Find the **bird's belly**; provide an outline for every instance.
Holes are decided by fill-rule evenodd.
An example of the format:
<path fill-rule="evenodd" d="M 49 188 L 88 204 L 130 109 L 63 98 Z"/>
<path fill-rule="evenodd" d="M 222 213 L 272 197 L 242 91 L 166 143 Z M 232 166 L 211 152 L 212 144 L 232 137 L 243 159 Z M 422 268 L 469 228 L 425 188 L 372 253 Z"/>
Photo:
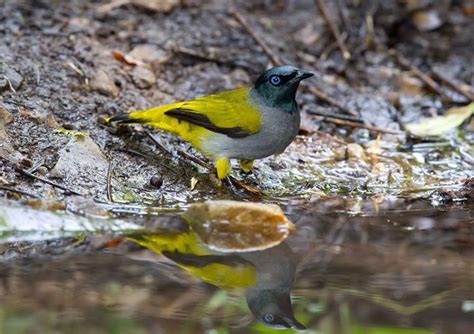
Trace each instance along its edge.
<path fill-rule="evenodd" d="M 242 138 L 233 138 L 220 134 L 214 134 L 206 139 L 201 143 L 201 147 L 204 154 L 211 157 L 224 157 L 249 160 L 260 159 L 283 152 L 296 136 L 299 126 L 299 119 L 296 125 L 293 121 L 282 126 L 272 124 L 263 127 L 258 133 Z"/>

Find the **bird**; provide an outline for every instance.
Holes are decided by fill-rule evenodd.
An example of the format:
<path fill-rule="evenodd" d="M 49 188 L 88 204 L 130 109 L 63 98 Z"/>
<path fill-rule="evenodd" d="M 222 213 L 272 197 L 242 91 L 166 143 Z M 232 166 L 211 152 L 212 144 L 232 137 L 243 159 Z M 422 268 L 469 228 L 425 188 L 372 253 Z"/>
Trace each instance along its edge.
<path fill-rule="evenodd" d="M 128 236 L 128 239 L 159 254 L 163 255 L 191 274 L 206 282 L 225 290 L 242 289 L 249 309 L 255 318 L 271 328 L 289 328 L 304 330 L 305 326 L 296 319 L 291 302 L 291 290 L 293 286 L 296 269 L 296 256 L 290 247 L 285 241 L 278 245 L 264 250 L 247 252 L 224 253 L 210 250 L 189 225 L 188 227 L 179 231 L 162 231 L 158 233 L 139 233 Z"/>
<path fill-rule="evenodd" d="M 260 74 L 251 87 L 242 87 L 199 97 L 194 99 L 157 106 L 151 108 L 113 116 L 105 120 L 109 123 L 141 123 L 173 133 L 188 142 L 206 157 L 214 161 L 218 178 L 223 181 L 231 171 L 230 159 L 238 159 L 242 170 L 247 173 L 251 171 L 254 160 L 282 153 L 297 135 L 300 124 L 300 115 L 298 106 L 295 100 L 295 95 L 301 81 L 312 76 L 313 73 L 299 69 L 290 65 L 281 65 L 269 69 Z"/>

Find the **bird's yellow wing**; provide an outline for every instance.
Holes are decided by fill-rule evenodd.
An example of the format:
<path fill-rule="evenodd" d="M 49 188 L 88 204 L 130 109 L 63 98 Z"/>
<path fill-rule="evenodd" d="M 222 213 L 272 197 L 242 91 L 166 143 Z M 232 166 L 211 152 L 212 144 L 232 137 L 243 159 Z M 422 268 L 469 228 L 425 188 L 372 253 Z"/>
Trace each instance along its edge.
<path fill-rule="evenodd" d="M 165 113 L 166 115 L 201 126 L 211 131 L 221 133 L 235 138 L 244 137 L 255 133 L 259 131 L 261 122 L 261 117 L 256 105 L 250 97 L 248 88 L 239 88 L 228 91 L 200 97 L 193 100 L 172 104 L 172 108 L 168 109 Z"/>

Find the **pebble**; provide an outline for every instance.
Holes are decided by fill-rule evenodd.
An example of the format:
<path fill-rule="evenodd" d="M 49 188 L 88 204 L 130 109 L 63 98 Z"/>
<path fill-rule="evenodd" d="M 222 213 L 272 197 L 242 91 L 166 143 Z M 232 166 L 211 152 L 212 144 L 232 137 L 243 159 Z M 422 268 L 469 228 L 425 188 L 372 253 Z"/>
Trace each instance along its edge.
<path fill-rule="evenodd" d="M 347 157 L 350 161 L 350 159 L 359 160 L 363 159 L 365 157 L 364 148 L 360 145 L 355 143 L 351 143 L 347 145 Z"/>
<path fill-rule="evenodd" d="M 102 70 L 98 70 L 92 78 L 90 82 L 90 86 L 93 91 L 96 91 L 105 95 L 109 96 L 114 97 L 118 95 L 119 91 L 116 85 L 113 80 L 112 81 L 106 72 Z"/>
<path fill-rule="evenodd" d="M 5 107 L 0 106 L 0 124 L 8 124 L 13 122 L 14 120 L 14 118 L 12 114 L 4 108 Z"/>
<path fill-rule="evenodd" d="M 20 73 L 13 69 L 9 67 L 3 68 L 0 67 L 0 91 L 7 90 L 12 88 L 16 91 L 20 88 L 24 80 L 23 76 Z"/>
<path fill-rule="evenodd" d="M 153 72 L 147 68 L 142 66 L 136 66 L 133 71 L 132 74 L 132 79 L 135 85 L 139 88 L 143 89 L 152 87 L 156 81 L 156 78 Z"/>
<path fill-rule="evenodd" d="M 161 188 L 163 184 L 163 179 L 162 175 L 158 174 L 156 174 L 152 176 L 150 180 L 150 185 L 157 188 Z"/>

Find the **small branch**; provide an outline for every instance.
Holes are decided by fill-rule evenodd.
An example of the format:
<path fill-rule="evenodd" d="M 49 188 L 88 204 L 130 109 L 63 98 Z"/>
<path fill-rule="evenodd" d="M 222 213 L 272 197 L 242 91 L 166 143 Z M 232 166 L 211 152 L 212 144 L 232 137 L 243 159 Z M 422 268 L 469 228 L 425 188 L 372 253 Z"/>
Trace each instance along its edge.
<path fill-rule="evenodd" d="M 335 106 L 346 113 L 351 115 L 355 117 L 358 117 L 358 113 L 350 109 L 343 105 L 333 98 L 328 95 L 324 92 L 313 86 L 309 86 L 311 87 L 308 87 L 309 91 L 315 95 L 320 99 L 326 102 L 327 103 Z"/>
<path fill-rule="evenodd" d="M 415 75 L 421 80 L 434 92 L 441 96 L 442 100 L 453 102 L 452 98 L 448 96 L 444 93 L 439 85 L 431 78 L 416 67 L 410 64 L 409 60 L 397 52 L 398 51 L 393 50 L 392 52 L 396 59 L 399 64 L 407 70 L 411 71 Z"/>
<path fill-rule="evenodd" d="M 349 116 L 345 116 L 341 114 L 334 113 L 328 112 L 321 112 L 313 110 L 307 110 L 307 113 L 314 115 L 316 115 L 326 117 L 331 117 L 344 120 L 351 121 L 363 124 L 364 123 L 361 119 L 354 117 Z"/>
<path fill-rule="evenodd" d="M 330 29 L 332 34 L 336 40 L 338 46 L 344 59 L 349 60 L 351 57 L 351 55 L 344 43 L 343 39 L 342 39 L 338 28 L 332 19 L 331 15 L 324 1 L 325 0 L 315 0 L 316 3 L 324 18 Z"/>
<path fill-rule="evenodd" d="M 17 189 L 8 187 L 6 186 L 0 185 L 0 190 L 3 190 L 9 192 L 16 193 L 34 198 L 41 198 L 41 196 L 32 193 Z"/>
<path fill-rule="evenodd" d="M 107 185 L 106 189 L 107 193 L 107 200 L 112 203 L 114 203 L 112 193 L 112 186 L 111 182 L 113 170 L 113 167 L 112 162 L 109 162 L 109 164 L 107 172 Z"/>
<path fill-rule="evenodd" d="M 474 101 L 474 93 L 466 87 L 463 87 L 462 85 L 438 71 L 433 68 L 431 68 L 431 72 L 435 78 L 436 77 L 439 80 L 443 82 L 448 86 L 454 90 L 467 98 L 471 101 Z"/>
<path fill-rule="evenodd" d="M 230 11 L 232 15 L 246 31 L 264 51 L 274 65 L 281 65 L 282 63 L 279 57 L 275 55 L 271 49 L 261 37 L 256 33 L 254 29 L 251 28 L 246 20 L 242 15 L 237 9 L 236 7 L 232 5 Z"/>
<path fill-rule="evenodd" d="M 211 165 L 202 160 L 183 151 L 178 150 L 178 155 L 197 164 L 202 167 L 208 170 L 212 170 L 213 169 Z"/>
<path fill-rule="evenodd" d="M 73 190 L 68 189 L 68 188 L 48 179 L 38 176 L 35 175 L 27 171 L 22 169 L 15 165 L 15 169 L 19 172 L 24 175 L 32 178 L 45 183 L 62 190 L 69 194 L 83 196 L 83 195 Z"/>
<path fill-rule="evenodd" d="M 145 131 L 145 135 L 146 134 L 148 138 L 150 138 L 153 142 L 159 149 L 161 151 L 166 154 L 171 155 L 172 155 L 170 151 L 169 151 L 153 136 L 149 131 Z"/>
<path fill-rule="evenodd" d="M 323 131 L 317 130 L 316 133 L 321 136 L 324 137 L 328 138 L 330 140 L 343 145 L 347 145 L 349 144 L 342 139 L 338 137 L 332 135 Z"/>
<path fill-rule="evenodd" d="M 404 132 L 396 130 L 388 129 L 384 128 L 380 128 L 372 126 L 344 120 L 339 119 L 330 117 L 325 117 L 323 121 L 329 122 L 341 125 L 350 126 L 350 127 L 366 129 L 370 131 L 371 131 L 390 134 L 404 134 Z"/>

